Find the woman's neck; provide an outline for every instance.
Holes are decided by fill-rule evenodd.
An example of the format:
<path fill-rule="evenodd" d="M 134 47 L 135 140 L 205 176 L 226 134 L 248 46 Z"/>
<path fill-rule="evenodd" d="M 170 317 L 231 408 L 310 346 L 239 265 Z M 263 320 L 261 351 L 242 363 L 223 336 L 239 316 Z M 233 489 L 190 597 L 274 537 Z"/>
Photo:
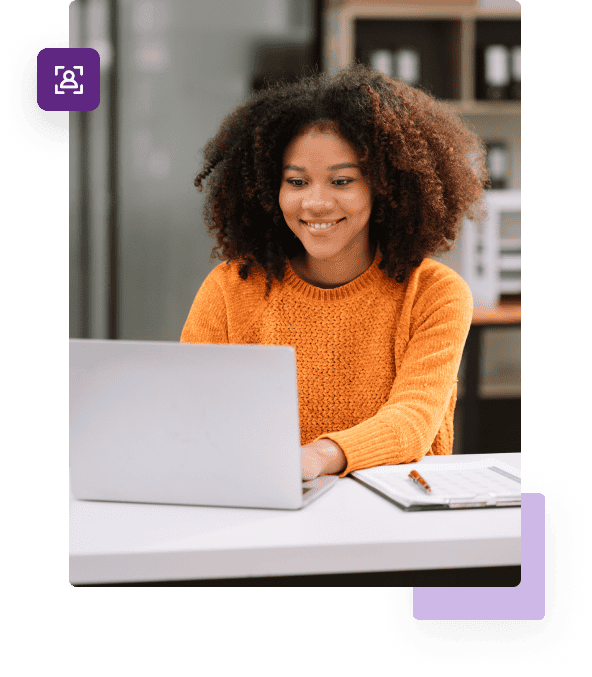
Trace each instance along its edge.
<path fill-rule="evenodd" d="M 290 264 L 295 274 L 309 284 L 324 289 L 333 289 L 349 283 L 364 273 L 373 263 L 376 253 L 376 245 L 369 243 L 367 250 L 361 253 L 354 251 L 347 253 L 340 253 L 339 257 L 324 260 L 314 258 L 305 253 L 290 260 Z"/>

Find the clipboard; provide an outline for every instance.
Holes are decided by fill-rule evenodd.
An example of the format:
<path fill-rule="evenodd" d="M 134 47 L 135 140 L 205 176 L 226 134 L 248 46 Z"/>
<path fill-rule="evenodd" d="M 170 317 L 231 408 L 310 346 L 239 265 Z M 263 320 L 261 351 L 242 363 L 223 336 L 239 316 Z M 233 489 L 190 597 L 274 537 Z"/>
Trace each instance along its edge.
<path fill-rule="evenodd" d="M 352 472 L 350 476 L 393 502 L 404 511 L 409 511 L 517 507 L 521 507 L 521 476 L 519 470 L 498 460 L 485 459 L 481 461 L 458 461 L 445 464 L 425 464 L 417 463 L 381 466 Z M 429 495 L 407 476 L 416 468 L 433 492 Z"/>

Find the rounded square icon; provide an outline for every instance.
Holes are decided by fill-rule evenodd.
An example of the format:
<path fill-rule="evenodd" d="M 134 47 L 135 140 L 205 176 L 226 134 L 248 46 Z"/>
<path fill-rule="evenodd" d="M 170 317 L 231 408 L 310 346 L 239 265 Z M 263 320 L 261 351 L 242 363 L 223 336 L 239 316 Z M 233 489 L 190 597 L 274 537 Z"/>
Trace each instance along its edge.
<path fill-rule="evenodd" d="M 100 102 L 100 57 L 97 51 L 91 48 L 45 48 L 38 53 L 37 60 L 37 102 L 40 108 L 47 111 L 91 111 L 96 109 Z"/>

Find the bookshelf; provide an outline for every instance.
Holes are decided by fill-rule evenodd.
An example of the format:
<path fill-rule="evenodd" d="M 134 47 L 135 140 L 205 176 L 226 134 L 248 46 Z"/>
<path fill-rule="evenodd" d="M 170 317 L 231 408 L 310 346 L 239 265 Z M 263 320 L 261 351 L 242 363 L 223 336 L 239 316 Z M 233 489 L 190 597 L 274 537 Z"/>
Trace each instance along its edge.
<path fill-rule="evenodd" d="M 463 115 L 501 115 L 514 116 L 520 114 L 520 101 L 484 101 L 478 95 L 476 79 L 476 65 L 479 60 L 479 49 L 483 43 L 520 39 L 520 8 L 512 9 L 510 5 L 498 9 L 491 7 L 484 8 L 473 2 L 460 2 L 456 4 L 389 2 L 360 2 L 340 0 L 326 0 L 324 52 L 324 68 L 329 71 L 343 67 L 357 58 L 366 63 L 369 49 L 391 46 L 402 41 L 421 50 L 428 78 L 427 86 L 437 97 L 445 100 Z M 444 93 L 440 91 L 439 83 L 434 79 L 436 75 L 446 81 Z"/>

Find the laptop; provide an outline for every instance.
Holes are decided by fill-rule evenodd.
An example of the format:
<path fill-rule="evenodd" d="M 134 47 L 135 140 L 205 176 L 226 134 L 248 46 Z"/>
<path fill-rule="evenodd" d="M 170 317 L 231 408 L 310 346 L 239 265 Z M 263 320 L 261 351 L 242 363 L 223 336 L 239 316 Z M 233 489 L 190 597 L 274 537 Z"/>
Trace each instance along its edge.
<path fill-rule="evenodd" d="M 338 476 L 322 476 L 306 482 L 302 481 L 296 354 L 291 346 L 275 346 L 82 339 L 69 339 L 70 456 L 71 493 L 78 499 L 90 500 L 296 510 L 307 505 L 337 483 Z"/>

